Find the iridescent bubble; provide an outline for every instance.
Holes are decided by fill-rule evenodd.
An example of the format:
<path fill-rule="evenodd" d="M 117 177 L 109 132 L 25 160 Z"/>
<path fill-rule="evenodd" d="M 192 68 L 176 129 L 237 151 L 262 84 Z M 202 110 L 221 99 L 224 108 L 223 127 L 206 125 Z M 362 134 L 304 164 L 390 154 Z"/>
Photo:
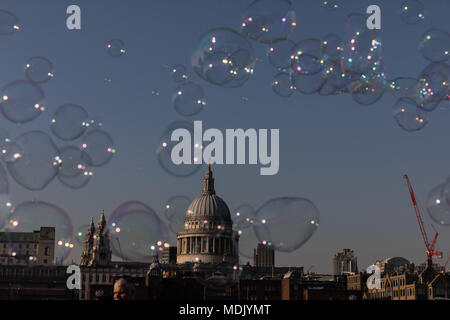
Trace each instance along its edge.
<path fill-rule="evenodd" d="M 172 67 L 172 79 L 176 82 L 183 82 L 187 80 L 188 78 L 187 72 L 187 68 L 183 65 L 179 64 L 177 64 Z"/>
<path fill-rule="evenodd" d="M 331 33 L 324 36 L 322 43 L 323 47 L 323 50 L 326 56 L 331 59 L 338 59 L 342 57 L 344 49 L 344 43 L 342 39 L 339 35 Z"/>
<path fill-rule="evenodd" d="M 398 98 L 407 97 L 413 99 L 417 99 L 418 95 L 418 90 L 417 86 L 419 82 L 419 80 L 415 78 L 405 77 L 399 77 L 393 80 L 388 81 L 388 87 L 390 91 L 394 96 Z"/>
<path fill-rule="evenodd" d="M 71 251 L 74 247 L 73 228 L 71 221 L 67 213 L 59 207 L 53 204 L 42 201 L 28 201 L 20 204 L 16 207 L 14 209 L 7 219 L 5 228 L 7 229 L 7 232 L 28 232 L 39 231 L 41 227 L 51 227 L 55 228 L 54 240 L 55 250 L 54 261 L 49 261 L 46 263 L 56 263 L 61 264 L 67 259 Z M 40 261 L 41 265 L 45 261 Z"/>
<path fill-rule="evenodd" d="M 5 156 L 6 165 L 9 173 L 14 180 L 22 186 L 30 190 L 43 190 L 53 179 L 58 173 L 58 168 L 61 162 L 59 157 L 60 153 L 50 136 L 43 132 L 39 131 L 30 131 L 15 139 L 11 144 Z"/>
<path fill-rule="evenodd" d="M 370 78 L 363 75 L 357 81 L 352 83 L 351 87 L 352 95 L 353 100 L 359 104 L 364 106 L 371 105 L 375 103 L 380 100 L 384 93 L 386 89 L 385 80 L 382 78 Z"/>
<path fill-rule="evenodd" d="M 93 171 L 88 167 L 87 166 L 84 170 L 80 170 L 80 173 L 74 176 L 68 176 L 58 175 L 57 177 L 60 182 L 67 187 L 73 189 L 79 189 L 85 187 L 93 176 Z"/>
<path fill-rule="evenodd" d="M 256 61 L 253 49 L 249 41 L 239 33 L 231 29 L 223 28 L 219 28 L 208 31 L 202 38 L 192 56 L 192 65 L 195 73 L 203 79 L 213 84 L 228 87 L 239 87 L 246 83 L 254 71 L 254 66 Z"/>
<path fill-rule="evenodd" d="M 420 79 L 426 79 L 431 75 L 435 73 L 438 73 L 444 76 L 447 87 L 450 80 L 450 67 L 448 64 L 444 63 L 432 62 L 434 63 L 431 63 L 422 71 L 420 75 Z M 447 90 L 447 96 L 441 100 L 445 100 L 450 101 L 450 90 Z"/>
<path fill-rule="evenodd" d="M 183 83 L 176 88 L 172 98 L 172 103 L 177 113 L 183 116 L 192 116 L 197 114 L 201 112 L 206 105 L 205 95 L 203 90 L 201 86 L 196 83 L 192 82 Z"/>
<path fill-rule="evenodd" d="M 26 63 L 25 68 L 25 74 L 28 80 L 41 84 L 49 81 L 54 75 L 53 64 L 46 58 L 37 56 L 39 57 L 33 57 L 29 59 Z"/>
<path fill-rule="evenodd" d="M 448 77 L 444 74 L 440 72 L 435 72 L 428 75 L 423 78 L 419 79 L 418 86 L 419 105 L 426 111 L 430 112 L 436 109 L 440 102 L 447 96 L 449 92 L 450 84 Z"/>
<path fill-rule="evenodd" d="M 265 43 L 273 43 L 288 39 L 296 24 L 296 16 L 291 1 L 287 0 L 255 0 L 246 9 L 241 20 L 241 31 L 250 38 L 258 42 Z"/>
<path fill-rule="evenodd" d="M 88 167 L 88 166 L 85 160 L 86 155 L 83 155 L 83 152 L 78 148 L 74 146 L 66 146 L 61 149 L 59 157 L 61 161 L 58 168 L 58 175 L 65 177 L 74 177 L 85 171 Z"/>
<path fill-rule="evenodd" d="M 0 98 L 0 109 L 5 118 L 14 123 L 27 123 L 37 118 L 45 109 L 45 105 L 44 101 L 45 97 L 44 93 L 38 84 L 31 81 L 19 80 L 7 84 L 3 89 Z"/>
<path fill-rule="evenodd" d="M 83 152 L 83 158 L 89 166 L 96 167 L 102 166 L 106 164 L 111 160 L 113 156 L 116 151 L 114 145 L 114 141 L 108 133 L 103 130 L 99 129 L 94 129 L 96 130 L 89 131 L 83 138 L 81 145 L 81 149 Z"/>
<path fill-rule="evenodd" d="M 278 69 L 284 70 L 289 68 L 291 63 L 291 55 L 295 47 L 295 43 L 289 39 L 285 41 L 279 42 L 275 44 L 269 45 L 267 50 L 267 54 L 269 61 L 271 65 Z"/>
<path fill-rule="evenodd" d="M 394 117 L 398 125 L 403 129 L 407 131 L 417 131 L 422 129 L 429 121 L 427 112 L 420 108 L 418 104 L 413 100 L 409 98 L 401 98 L 397 100 L 394 106 Z"/>
<path fill-rule="evenodd" d="M 297 249 L 310 239 L 319 226 L 319 212 L 315 205 L 310 200 L 302 198 L 286 197 L 269 200 L 257 210 L 256 217 L 257 222 L 255 226 L 255 230 L 258 240 L 261 242 L 265 241 L 272 244 L 275 250 L 286 252 L 291 252 Z"/>
<path fill-rule="evenodd" d="M 51 121 L 51 129 L 54 135 L 62 140 L 67 141 L 71 141 L 76 139 L 82 136 L 85 132 L 87 128 L 88 118 L 88 114 L 86 110 L 82 107 L 78 105 L 72 104 L 66 104 L 59 107 L 55 113 Z"/>
<path fill-rule="evenodd" d="M 166 201 L 164 213 L 169 223 L 169 228 L 172 233 L 176 236 L 178 232 L 184 229 L 184 221 L 186 217 L 186 213 L 192 200 L 185 196 L 174 196 Z"/>
<path fill-rule="evenodd" d="M 292 80 L 292 77 L 290 73 L 282 72 L 274 76 L 273 80 L 272 81 L 272 88 L 274 92 L 278 95 L 282 97 L 289 97 L 294 93 L 296 89 L 294 84 Z"/>
<path fill-rule="evenodd" d="M 107 229 L 110 234 L 112 253 L 126 261 L 141 262 L 151 262 L 154 255 L 163 249 L 168 243 L 168 231 L 167 227 L 156 214 L 153 209 L 141 202 L 137 201 L 129 201 L 119 206 L 108 220 Z"/>
<path fill-rule="evenodd" d="M 295 74 L 295 72 L 292 76 L 293 78 L 293 82 L 297 91 L 303 94 L 313 94 L 319 91 L 321 87 L 322 87 L 326 80 L 326 79 L 322 73 L 316 73 L 311 75 Z"/>
<path fill-rule="evenodd" d="M 0 10 L 0 35 L 10 35 L 14 33 L 16 31 L 20 29 L 18 22 L 19 21 L 17 17 L 12 13 L 5 10 Z"/>
<path fill-rule="evenodd" d="M 429 216 L 437 223 L 443 226 L 450 226 L 450 206 L 448 194 L 449 187 L 449 179 L 444 183 L 439 185 L 432 189 L 428 197 L 426 206 Z"/>
<path fill-rule="evenodd" d="M 322 2 L 322 6 L 326 9 L 330 11 L 334 11 L 340 8 L 339 2 L 341 1 L 335 0 L 325 0 L 323 1 Z"/>
<path fill-rule="evenodd" d="M 433 28 L 426 31 L 422 37 L 420 44 L 420 50 L 423 56 L 428 60 L 434 62 L 445 62 L 449 58 L 450 54 L 450 34 L 444 30 L 438 29 Z"/>
<path fill-rule="evenodd" d="M 424 12 L 424 5 L 418 0 L 406 0 L 402 2 L 401 7 L 401 11 L 400 16 L 402 21 L 407 24 L 412 25 L 413 25 L 417 24 L 421 22 L 425 19 Z"/>
<path fill-rule="evenodd" d="M 179 144 L 179 141 L 172 141 L 171 138 L 173 132 L 178 129 L 184 129 L 191 134 L 191 137 L 194 137 L 194 130 L 192 122 L 182 121 L 176 121 L 178 122 L 171 123 L 165 130 L 161 137 L 160 142 L 158 146 L 157 153 L 158 162 L 162 169 L 167 172 L 167 173 L 176 177 L 187 177 L 192 175 L 196 173 L 199 169 L 200 165 L 196 164 L 194 153 L 195 148 L 202 148 L 202 141 L 194 141 L 194 147 L 191 151 L 191 164 L 185 164 L 183 163 L 178 165 L 173 163 L 171 155 L 174 147 Z"/>
<path fill-rule="evenodd" d="M 113 39 L 109 41 L 107 45 L 107 51 L 110 56 L 114 58 L 118 58 L 124 55 L 126 51 L 125 49 L 125 45 L 123 41 L 119 39 Z"/>
<path fill-rule="evenodd" d="M 74 237 L 78 245 L 82 248 L 83 248 L 84 244 L 84 240 L 87 232 L 90 225 L 86 224 L 81 226 L 76 229 Z"/>
<path fill-rule="evenodd" d="M 296 44 L 291 56 L 291 67 L 294 72 L 298 74 L 308 75 L 313 74 L 320 72 L 323 68 L 325 63 L 325 59 L 322 45 L 322 41 L 318 39 L 305 39 Z"/>
<path fill-rule="evenodd" d="M 337 89 L 342 89 L 347 87 L 351 82 L 354 76 L 351 72 L 345 68 L 345 63 L 342 58 L 339 60 L 329 60 L 326 64 L 323 71 L 323 75 L 327 80 L 330 85 Z"/>

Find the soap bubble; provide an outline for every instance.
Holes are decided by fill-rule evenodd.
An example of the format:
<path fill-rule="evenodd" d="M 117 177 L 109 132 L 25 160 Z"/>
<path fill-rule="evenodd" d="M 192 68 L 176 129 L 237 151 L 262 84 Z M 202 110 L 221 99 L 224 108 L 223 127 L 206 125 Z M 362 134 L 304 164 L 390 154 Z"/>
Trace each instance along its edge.
<path fill-rule="evenodd" d="M 382 61 L 382 43 L 378 30 L 365 30 L 347 40 L 344 50 L 344 55 L 347 69 L 351 70 L 352 72 L 363 73 L 373 72 L 379 69 Z"/>
<path fill-rule="evenodd" d="M 168 230 L 166 226 L 157 215 L 152 208 L 141 202 L 137 201 L 129 201 L 121 205 L 114 211 L 107 224 L 107 229 L 111 238 L 110 243 L 113 254 L 121 258 L 126 261 L 145 262 L 151 262 L 155 254 L 164 247 L 168 240 Z"/>
<path fill-rule="evenodd" d="M 420 107 L 427 111 L 431 112 L 436 109 L 440 102 L 448 95 L 450 86 L 449 87 L 450 82 L 447 76 L 440 72 L 434 72 L 420 79 L 418 83 L 418 92 Z"/>
<path fill-rule="evenodd" d="M 124 55 L 126 51 L 125 48 L 124 42 L 122 40 L 118 39 L 112 39 L 114 40 L 110 40 L 107 45 L 107 50 L 109 55 L 114 58 L 118 58 Z"/>
<path fill-rule="evenodd" d="M 297 91 L 303 94 L 313 94 L 319 91 L 321 87 L 322 87 L 326 80 L 323 75 L 322 73 L 316 73 L 311 75 L 295 74 L 292 75 L 293 78 L 293 82 Z"/>
<path fill-rule="evenodd" d="M 20 29 L 18 23 L 18 18 L 12 13 L 5 10 L 0 10 L 0 35 L 10 35 L 14 33 L 16 31 Z"/>
<path fill-rule="evenodd" d="M 69 177 L 73 177 L 77 176 L 82 173 L 85 172 L 88 166 L 85 160 L 86 155 L 84 155 L 82 151 L 78 148 L 74 146 L 67 146 L 62 148 L 61 148 L 59 157 L 61 161 L 59 165 L 58 172 L 58 176 Z"/>
<path fill-rule="evenodd" d="M 17 80 L 6 85 L 3 89 L 0 98 L 0 109 L 5 118 L 14 123 L 27 123 L 37 118 L 45 109 L 45 105 L 44 101 L 45 97 L 44 93 L 38 84 L 31 81 L 21 80 Z"/>
<path fill-rule="evenodd" d="M 182 82 L 186 81 L 188 77 L 187 72 L 187 70 L 185 66 L 180 64 L 177 64 L 172 67 L 172 79 L 176 82 Z"/>
<path fill-rule="evenodd" d="M 239 238 L 239 253 L 240 259 L 253 259 L 253 249 L 257 247 L 258 241 L 254 229 L 254 225 L 256 217 L 255 214 L 255 210 L 251 205 L 243 204 L 236 208 L 232 213 L 233 229 L 238 234 Z"/>
<path fill-rule="evenodd" d="M 59 107 L 55 113 L 51 121 L 51 129 L 54 135 L 62 140 L 67 141 L 71 141 L 76 139 L 82 136 L 85 132 L 87 128 L 88 124 L 88 114 L 86 110 L 82 107 L 78 105 L 72 104 L 66 104 Z"/>
<path fill-rule="evenodd" d="M 287 0 L 255 0 L 246 9 L 241 20 L 241 26 L 242 32 L 250 38 L 258 42 L 265 43 L 273 43 L 288 39 L 296 24 L 295 13 L 291 1 Z"/>
<path fill-rule="evenodd" d="M 182 121 L 177 121 L 172 123 L 167 127 L 162 135 L 157 151 L 158 162 L 162 169 L 169 174 L 176 177 L 187 177 L 192 175 L 196 173 L 199 169 L 200 165 L 196 164 L 194 153 L 195 148 L 202 148 L 202 141 L 194 141 L 194 147 L 191 151 L 191 156 L 190 158 L 191 164 L 174 164 L 171 157 L 173 148 L 180 143 L 177 141 L 171 141 L 172 132 L 178 129 L 184 129 L 188 131 L 193 138 L 194 136 L 194 130 L 192 122 Z"/>
<path fill-rule="evenodd" d="M 367 29 L 367 17 L 364 15 L 360 13 L 353 13 L 355 12 L 348 14 L 346 20 L 346 28 L 347 34 L 349 37 L 353 37 L 360 34 Z"/>
<path fill-rule="evenodd" d="M 288 69 L 291 63 L 291 55 L 295 46 L 294 42 L 290 40 L 286 40 L 278 43 L 269 45 L 267 50 L 267 54 L 270 64 L 276 68 L 281 70 Z"/>
<path fill-rule="evenodd" d="M 422 37 L 422 39 L 420 42 L 420 50 L 423 56 L 428 60 L 434 62 L 445 62 L 449 58 L 450 54 L 450 34 L 444 30 L 438 29 L 433 28 L 426 31 Z"/>
<path fill-rule="evenodd" d="M 46 133 L 39 131 L 30 131 L 15 139 L 11 144 L 5 156 L 6 165 L 10 175 L 20 185 L 30 190 L 42 190 L 54 179 L 58 172 L 58 168 L 61 162 L 59 157 L 60 153 L 58 149 L 50 137 Z"/>
<path fill-rule="evenodd" d="M 418 24 L 419 23 L 423 21 L 425 17 L 424 14 L 424 6 L 420 1 L 416 0 L 406 0 L 402 2 L 401 8 L 401 12 L 400 16 L 402 21 L 407 24 L 412 25 Z"/>
<path fill-rule="evenodd" d="M 25 74 L 28 80 L 41 84 L 47 82 L 54 77 L 53 65 L 47 58 L 41 57 L 32 57 L 26 62 L 25 69 Z"/>
<path fill-rule="evenodd" d="M 86 163 L 90 166 L 94 167 L 98 167 L 102 166 L 106 164 L 111 160 L 113 156 L 116 151 L 114 145 L 114 141 L 108 133 L 103 130 L 99 129 L 94 130 L 90 131 L 84 135 L 82 140 L 81 147 L 83 154 L 83 158 Z"/>
<path fill-rule="evenodd" d="M 197 114 L 201 112 L 206 105 L 205 96 L 204 92 L 201 86 L 193 82 L 187 82 L 183 83 L 176 88 L 172 98 L 172 102 L 175 109 L 177 113 L 183 116 L 192 116 Z"/>
<path fill-rule="evenodd" d="M 430 217 L 437 223 L 443 226 L 450 226 L 450 199 L 449 195 L 450 185 L 450 178 L 444 183 L 439 185 L 432 189 L 428 197 L 427 202 L 427 210 Z"/>
<path fill-rule="evenodd" d="M 251 45 L 247 39 L 237 32 L 231 29 L 223 28 L 218 28 L 209 31 L 203 36 L 192 56 L 192 65 L 196 74 L 203 79 L 213 84 L 228 87 L 239 87 L 246 83 L 254 71 L 254 66 L 256 62 L 253 49 Z"/>
<path fill-rule="evenodd" d="M 280 73 L 279 73 L 273 78 L 272 83 L 272 88 L 274 92 L 278 95 L 282 97 L 290 97 L 295 91 L 295 86 L 292 80 L 291 74 L 284 72 Z"/>
<path fill-rule="evenodd" d="M 39 231 L 41 227 L 51 227 L 55 228 L 54 240 L 55 248 L 55 261 L 47 261 L 48 264 L 55 263 L 59 264 L 65 262 L 74 246 L 73 231 L 73 226 L 68 214 L 61 208 L 53 204 L 42 201 L 27 201 L 16 206 L 6 221 L 7 237 L 17 232 L 28 232 Z M 39 264 L 43 264 L 45 261 L 38 261 Z"/>
<path fill-rule="evenodd" d="M 360 81 L 354 81 L 351 87 L 352 91 L 352 96 L 353 100 L 359 104 L 364 106 L 371 105 L 377 102 L 383 95 L 386 89 L 385 82 L 383 78 L 371 78 L 363 76 L 358 79 Z"/>
<path fill-rule="evenodd" d="M 255 226 L 255 230 L 258 240 L 261 242 L 265 241 L 273 244 L 275 250 L 286 252 L 291 252 L 297 249 L 310 239 L 319 226 L 319 212 L 315 205 L 310 200 L 302 198 L 286 197 L 273 199 L 268 201 L 257 210 L 256 217 L 257 222 Z"/>
<path fill-rule="evenodd" d="M 313 74 L 320 72 L 323 68 L 325 63 L 325 59 L 323 51 L 322 42 L 318 39 L 305 39 L 296 44 L 296 45 L 291 56 L 291 67 L 294 72 L 298 74 L 308 75 Z"/>
<path fill-rule="evenodd" d="M 418 90 L 417 86 L 419 82 L 419 80 L 415 78 L 407 77 L 399 77 L 392 80 L 388 82 L 388 87 L 393 95 L 398 98 L 407 97 L 413 99 L 417 99 L 418 95 Z"/>
<path fill-rule="evenodd" d="M 427 124 L 429 120 L 427 112 L 420 108 L 418 104 L 413 100 L 409 98 L 401 98 L 397 100 L 394 106 L 394 117 L 398 125 L 403 129 L 407 131 L 416 131 L 420 130 Z"/>

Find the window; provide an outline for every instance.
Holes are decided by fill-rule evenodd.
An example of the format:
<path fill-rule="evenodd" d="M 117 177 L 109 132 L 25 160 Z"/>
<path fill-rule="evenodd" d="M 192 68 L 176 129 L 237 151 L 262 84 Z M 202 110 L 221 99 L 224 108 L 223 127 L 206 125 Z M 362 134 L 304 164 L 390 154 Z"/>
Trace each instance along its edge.
<path fill-rule="evenodd" d="M 49 247 L 45 247 L 44 251 L 44 255 L 47 256 L 49 256 Z"/>

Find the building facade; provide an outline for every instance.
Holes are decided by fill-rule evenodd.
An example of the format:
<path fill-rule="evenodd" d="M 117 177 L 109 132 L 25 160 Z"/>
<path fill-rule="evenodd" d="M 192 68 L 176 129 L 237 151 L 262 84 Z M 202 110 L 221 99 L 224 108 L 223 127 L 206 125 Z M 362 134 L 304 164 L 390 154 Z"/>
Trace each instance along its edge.
<path fill-rule="evenodd" d="M 267 244 L 259 243 L 257 247 L 257 248 L 254 249 L 254 266 L 257 267 L 271 267 L 275 265 L 275 252 L 273 247 Z"/>
<path fill-rule="evenodd" d="M 41 227 L 39 231 L 25 232 L 17 232 L 9 231 L 0 233 L 0 265 L 22 265 L 24 266 L 32 264 L 41 265 L 53 265 L 55 262 L 55 227 Z"/>
<path fill-rule="evenodd" d="M 334 256 L 333 261 L 333 267 L 334 275 L 352 274 L 358 272 L 357 261 L 357 259 L 352 249 L 343 249 L 343 251 L 339 252 Z"/>

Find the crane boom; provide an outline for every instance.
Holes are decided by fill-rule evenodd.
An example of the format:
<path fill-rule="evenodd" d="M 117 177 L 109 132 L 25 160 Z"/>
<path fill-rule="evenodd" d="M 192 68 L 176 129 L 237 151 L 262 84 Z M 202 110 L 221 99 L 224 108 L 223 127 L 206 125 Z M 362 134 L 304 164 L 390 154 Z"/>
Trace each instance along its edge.
<path fill-rule="evenodd" d="M 429 255 L 433 253 L 431 252 L 430 254 L 430 246 L 424 226 L 417 203 L 415 196 L 414 191 L 410 182 L 409 178 L 407 174 L 405 174 L 404 177 L 406 179 L 411 198 L 416 215 L 419 225 L 422 236 L 427 249 L 427 254 Z M 435 238 L 433 241 L 433 245 L 435 243 L 438 233 L 436 233 Z"/>

